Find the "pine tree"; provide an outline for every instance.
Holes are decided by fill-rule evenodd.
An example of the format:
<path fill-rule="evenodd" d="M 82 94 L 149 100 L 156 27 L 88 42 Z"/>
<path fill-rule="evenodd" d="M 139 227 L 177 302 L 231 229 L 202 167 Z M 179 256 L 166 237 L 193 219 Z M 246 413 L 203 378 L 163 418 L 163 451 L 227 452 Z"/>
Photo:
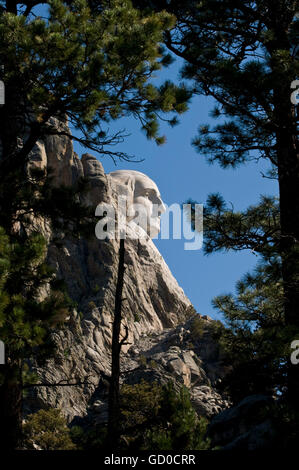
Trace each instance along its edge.
<path fill-rule="evenodd" d="M 237 295 L 221 295 L 213 300 L 214 305 L 224 316 L 226 328 L 220 331 L 219 339 L 228 361 L 234 368 L 221 384 L 236 402 L 249 393 L 267 393 L 271 395 L 279 394 L 284 397 L 286 393 L 286 368 L 288 361 L 289 346 L 288 339 L 293 333 L 285 321 L 283 284 L 280 251 L 280 224 L 279 203 L 276 198 L 261 197 L 260 203 L 241 212 L 237 212 L 227 206 L 219 194 L 209 195 L 204 211 L 205 221 L 205 237 L 204 252 L 208 254 L 218 251 L 238 251 L 247 249 L 256 254 L 259 260 L 255 272 L 246 274 L 242 280 L 237 283 Z"/>
<path fill-rule="evenodd" d="M 230 294 L 217 296 L 213 301 L 214 307 L 224 316 L 226 328 L 221 329 L 219 341 L 227 361 L 232 367 L 231 371 L 222 381 L 220 385 L 221 389 L 228 393 L 235 404 L 248 395 L 261 393 L 280 398 L 285 395 L 287 383 L 286 381 L 287 365 L 289 357 L 289 348 L 286 340 L 288 336 L 285 321 L 283 305 L 283 290 L 280 261 L 272 259 L 272 263 L 260 262 L 254 271 L 245 275 L 237 284 L 235 295 Z"/>
<path fill-rule="evenodd" d="M 210 445 L 209 439 L 206 439 L 206 433 L 208 422 L 204 417 L 198 417 L 191 403 L 189 391 L 186 387 L 182 387 L 179 392 L 176 392 L 172 383 L 170 383 L 163 387 L 160 408 L 158 423 L 156 427 L 149 433 L 148 440 L 148 445 L 150 450 L 176 450 L 180 451 L 187 450 L 207 450 Z"/>
<path fill-rule="evenodd" d="M 172 383 L 162 385 L 155 382 L 146 382 L 142 378 L 141 382 L 133 385 L 123 384 L 120 389 L 120 405 L 121 413 L 119 423 L 119 441 L 117 451 L 122 452 L 169 450 L 177 451 L 188 450 L 205 450 L 210 448 L 210 440 L 207 436 L 208 419 L 198 416 L 191 403 L 189 391 L 184 387 L 177 391 Z M 99 425 L 88 428 L 87 432 L 76 426 L 71 429 L 71 436 L 78 449 L 89 450 L 107 450 L 107 426 Z M 117 449 L 114 444 L 113 450 Z"/>
<path fill-rule="evenodd" d="M 164 42 L 170 50 L 185 61 L 181 76 L 192 81 L 195 93 L 212 97 L 217 101 L 212 117 L 221 119 L 221 123 L 213 127 L 202 125 L 193 143 L 199 153 L 208 157 L 209 163 L 217 162 L 224 168 L 235 167 L 255 159 L 266 159 L 273 167 L 278 177 L 280 200 L 280 227 L 279 252 L 282 262 L 285 320 L 290 332 L 287 342 L 291 354 L 290 346 L 293 339 L 298 339 L 299 331 L 299 199 L 298 114 L 291 100 L 292 84 L 299 76 L 298 43 L 299 27 L 298 14 L 298 0 L 278 0 L 274 2 L 269 0 L 244 1 L 236 0 L 205 0 L 200 2 L 175 0 L 160 3 L 153 0 L 149 3 L 159 12 L 162 6 L 177 16 L 177 25 L 173 30 L 165 32 Z M 299 379 L 298 368 L 288 361 L 288 394 L 290 403 L 298 410 Z M 145 8 L 145 2 L 136 0 L 135 4 Z"/>
<path fill-rule="evenodd" d="M 76 445 L 72 442 L 70 429 L 68 427 L 65 419 L 62 415 L 61 411 L 57 409 L 51 409 L 47 410 L 41 410 L 27 417 L 24 427 L 25 441 L 25 445 L 28 450 L 76 450 Z"/>
<path fill-rule="evenodd" d="M 51 0 L 47 2 L 0 2 L 0 49 L 1 79 L 5 85 L 5 105 L 0 107 L 0 205 L 2 217 L 1 225 L 11 231 L 16 219 L 20 224 L 25 223 L 29 210 L 36 215 L 49 216 L 57 221 L 65 209 L 72 212 L 74 220 L 79 207 L 60 207 L 61 202 L 74 200 L 71 195 L 55 189 L 49 185 L 49 175 L 37 174 L 28 180 L 28 155 L 38 140 L 53 134 L 66 136 L 99 153 L 113 158 L 127 159 L 131 157 L 121 151 L 116 151 L 112 148 L 126 137 L 126 132 L 117 131 L 109 135 L 112 122 L 124 116 L 132 116 L 137 119 L 148 138 L 154 138 L 158 144 L 163 143 L 163 136 L 159 135 L 159 113 L 174 114 L 185 112 L 190 95 L 185 88 L 166 82 L 158 87 L 149 82 L 153 74 L 167 64 L 169 59 L 159 45 L 164 30 L 173 26 L 173 17 L 167 13 L 152 14 L 142 14 L 133 8 L 130 1 L 103 1 L 100 13 L 91 12 L 85 0 L 70 2 Z M 36 16 L 34 9 L 45 3 L 49 6 L 47 17 Z M 77 132 L 72 132 L 65 127 L 55 125 L 53 117 L 65 122 L 67 116 L 69 125 Z M 174 119 L 169 119 L 170 124 L 174 125 Z M 83 187 L 77 187 L 78 194 Z"/>
<path fill-rule="evenodd" d="M 180 114 L 186 110 L 189 94 L 186 89 L 167 82 L 156 88 L 150 81 L 153 73 L 169 63 L 159 44 L 164 30 L 172 27 L 174 20 L 168 13 L 142 14 L 133 8 L 130 1 L 104 1 L 99 12 L 92 12 L 85 1 L 64 2 L 59 0 L 18 2 L 10 0 L 0 2 L 0 49 L 1 79 L 5 85 L 5 103 L 0 109 L 0 225 L 8 252 L 3 251 L 2 258 L 8 266 L 3 279 L 2 311 L 0 336 L 6 345 L 6 358 L 0 390 L 1 398 L 0 405 L 6 448 L 14 449 L 19 443 L 22 396 L 22 376 L 23 364 L 34 355 L 48 357 L 51 319 L 68 309 L 68 301 L 62 291 L 53 288 L 49 298 L 40 301 L 38 295 L 39 290 L 54 279 L 44 262 L 45 242 L 38 234 L 32 233 L 32 217 L 46 219 L 55 235 L 71 233 L 73 237 L 90 231 L 91 213 L 81 203 L 81 196 L 87 185 L 82 180 L 73 188 L 53 186 L 51 172 L 29 171 L 30 153 L 36 143 L 53 134 L 68 137 L 95 151 L 113 158 L 131 158 L 123 152 L 113 150 L 112 146 L 123 141 L 127 133 L 116 131 L 110 135 L 108 130 L 112 122 L 124 116 L 133 116 L 139 120 L 142 130 L 159 144 L 164 141 L 158 130 L 159 113 Z M 72 132 L 65 126 L 56 126 L 53 122 L 66 122 L 77 132 Z M 46 13 L 41 14 L 40 5 L 47 5 Z"/>
<path fill-rule="evenodd" d="M 121 389 L 121 402 L 122 420 L 120 421 L 121 427 L 122 440 L 131 450 L 173 450 L 177 451 L 188 450 L 204 450 L 209 448 L 210 442 L 206 437 L 206 433 L 208 421 L 203 417 L 198 417 L 191 403 L 189 391 L 184 386 L 178 391 L 176 391 L 172 382 L 165 385 L 160 385 L 156 383 L 148 383 L 143 380 L 140 384 L 132 385 L 123 385 Z"/>
<path fill-rule="evenodd" d="M 159 144 L 163 139 L 158 133 L 158 113 L 181 113 L 185 111 L 188 94 L 185 89 L 168 82 L 156 87 L 149 82 L 153 73 L 168 63 L 169 57 L 164 54 L 159 45 L 163 31 L 173 25 L 173 17 L 166 13 L 152 14 L 142 14 L 133 8 L 130 1 L 104 1 L 102 11 L 98 14 L 92 13 L 84 0 L 78 0 L 70 3 L 57 0 L 47 2 L 0 2 L 2 10 L 0 21 L 0 62 L 3 68 L 1 79 L 5 83 L 6 103 L 0 110 L 0 136 L 3 148 L 3 163 L 14 159 L 14 163 L 26 157 L 39 137 L 50 134 L 67 135 L 91 149 L 114 157 L 128 158 L 123 152 L 115 152 L 108 147 L 122 141 L 126 134 L 117 132 L 109 136 L 108 123 L 121 117 L 130 115 L 138 119 L 148 138 L 156 138 Z M 54 128 L 49 119 L 53 116 L 63 119 L 66 114 L 72 127 L 80 131 L 79 135 Z M 45 3 L 49 5 L 48 17 L 33 16 L 34 7 Z M 18 137 L 26 135 L 22 148 L 18 145 Z"/>
<path fill-rule="evenodd" d="M 46 249 L 46 243 L 43 237 L 37 233 L 32 233 L 23 243 L 11 242 L 4 229 L 0 227 L 0 337 L 4 339 L 6 361 L 4 365 L 0 366 L 0 383 L 2 442 L 6 449 L 13 449 L 21 440 L 22 397 L 25 374 L 27 381 L 26 367 L 30 358 L 42 363 L 54 350 L 54 345 L 51 338 L 52 329 L 63 323 L 65 319 L 70 313 L 71 302 L 59 287 L 53 272 L 44 261 Z M 43 298 L 40 297 L 40 289 L 48 284 L 52 287 L 49 295 Z"/>

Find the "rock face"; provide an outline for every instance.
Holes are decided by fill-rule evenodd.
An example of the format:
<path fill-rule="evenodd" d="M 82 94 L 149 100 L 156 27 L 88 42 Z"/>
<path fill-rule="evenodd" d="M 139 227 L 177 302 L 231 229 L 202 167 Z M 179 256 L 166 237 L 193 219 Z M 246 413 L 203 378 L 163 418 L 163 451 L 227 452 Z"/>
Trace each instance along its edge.
<path fill-rule="evenodd" d="M 237 405 L 220 413 L 212 419 L 208 432 L 212 440 L 212 446 L 220 446 L 222 450 L 259 450 L 275 448 L 280 444 L 276 441 L 277 437 L 275 429 L 273 417 L 274 400 L 271 397 L 263 395 L 252 395 L 245 398 Z"/>
<path fill-rule="evenodd" d="M 177 392 L 183 384 L 189 389 L 192 403 L 198 414 L 202 416 L 212 417 L 228 406 L 229 402 L 219 395 L 213 385 L 215 384 L 214 377 L 216 371 L 218 379 L 223 376 L 225 369 L 219 357 L 219 352 L 217 346 L 206 348 L 207 344 L 211 345 L 209 330 L 212 320 L 200 317 L 205 331 L 202 339 L 195 340 L 192 334 L 192 322 L 200 315 L 191 315 L 187 321 L 173 328 L 165 328 L 160 332 L 145 333 L 140 336 L 127 352 L 121 354 L 122 382 L 132 385 L 139 383 L 143 380 L 147 382 L 157 382 L 162 385 L 170 381 L 174 382 Z M 75 419 L 75 423 L 90 422 L 101 424 L 105 423 L 108 417 L 107 410 L 108 384 L 104 379 L 94 393 L 89 402 L 86 419 L 81 420 Z"/>
<path fill-rule="evenodd" d="M 195 313 L 185 322 L 174 328 L 166 328 L 160 333 L 141 336 L 127 354 L 122 356 L 122 369 L 124 373 L 124 381 L 129 384 L 139 383 L 142 378 L 149 382 L 156 381 L 163 384 L 173 380 L 178 388 L 184 385 L 190 389 L 192 401 L 199 414 L 212 417 L 229 404 L 213 388 L 216 374 L 218 381 L 224 375 L 225 370 L 216 345 L 209 350 L 206 346 L 202 349 L 205 342 L 212 344 L 209 330 L 212 320 Z M 193 335 L 192 328 L 195 319 L 199 318 L 203 326 L 203 332 L 200 338 Z"/>
<path fill-rule="evenodd" d="M 215 391 L 214 385 L 225 373 L 217 346 L 207 331 L 204 340 L 191 345 L 190 327 L 194 318 L 194 309 L 177 282 L 151 239 L 147 238 L 142 240 L 126 240 L 124 296 L 126 300 L 123 304 L 123 323 L 129 330 L 128 346 L 122 351 L 122 380 L 129 383 L 136 383 L 142 378 L 162 382 L 173 380 L 177 386 L 184 384 L 190 389 L 193 402 L 200 414 L 211 416 L 229 404 Z M 48 406 L 60 408 L 69 421 L 85 417 L 105 421 L 105 401 L 107 394 L 107 378 L 110 372 L 111 354 L 111 338 L 118 259 L 118 240 L 98 240 L 93 233 L 90 239 L 65 240 L 60 248 L 51 243 L 51 233 L 45 224 L 39 224 L 39 228 L 49 240 L 48 259 L 60 277 L 66 280 L 70 297 L 77 303 L 63 329 L 54 333 L 57 350 L 56 360 L 49 360 L 45 367 L 35 369 L 42 382 L 52 383 L 79 383 L 75 386 L 39 387 L 27 400 L 27 409 L 31 411 Z M 89 192 L 84 198 L 84 203 L 95 208 L 100 201 L 115 204 L 117 192 L 109 176 L 105 174 L 101 164 L 93 155 L 86 154 L 80 159 L 73 151 L 70 141 L 65 137 L 50 136 L 33 149 L 30 165 L 45 169 L 52 168 L 56 184 L 72 185 L 83 176 L 89 178 Z M 208 326 L 212 320 L 202 318 L 203 323 Z M 67 126 L 59 122 L 58 126 Z"/>

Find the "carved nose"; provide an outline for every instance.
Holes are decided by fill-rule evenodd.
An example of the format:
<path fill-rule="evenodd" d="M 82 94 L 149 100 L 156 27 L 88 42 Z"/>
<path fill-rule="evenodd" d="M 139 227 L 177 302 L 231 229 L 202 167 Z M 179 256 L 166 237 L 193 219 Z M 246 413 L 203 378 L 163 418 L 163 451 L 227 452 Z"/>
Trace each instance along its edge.
<path fill-rule="evenodd" d="M 166 212 L 166 208 L 162 201 L 163 200 L 160 200 L 158 212 L 159 216 Z"/>

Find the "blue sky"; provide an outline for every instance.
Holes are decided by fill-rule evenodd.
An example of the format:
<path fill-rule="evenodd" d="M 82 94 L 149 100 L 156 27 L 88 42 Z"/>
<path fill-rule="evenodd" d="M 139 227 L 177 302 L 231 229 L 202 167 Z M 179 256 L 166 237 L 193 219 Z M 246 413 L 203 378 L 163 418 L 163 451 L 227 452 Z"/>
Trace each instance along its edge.
<path fill-rule="evenodd" d="M 203 156 L 199 155 L 191 145 L 191 140 L 195 135 L 199 124 L 214 122 L 209 116 L 209 112 L 213 106 L 213 101 L 205 97 L 195 97 L 191 103 L 189 111 L 182 116 L 179 125 L 173 128 L 163 124 L 162 128 L 167 138 L 167 143 L 159 147 L 154 142 L 147 140 L 134 119 L 126 118 L 111 124 L 111 131 L 125 128 L 131 134 L 124 143 L 119 145 L 119 149 L 143 158 L 143 162 L 118 162 L 117 166 L 107 157 L 98 157 L 107 173 L 116 169 L 130 169 L 144 172 L 157 183 L 164 201 L 169 205 L 173 203 L 181 204 L 191 198 L 203 204 L 209 193 L 220 192 L 226 201 L 234 205 L 235 210 L 245 209 L 248 205 L 257 203 L 261 194 L 276 194 L 278 189 L 276 182 L 268 179 L 262 178 L 261 174 L 267 167 L 265 163 L 251 163 L 234 170 L 223 170 L 217 165 L 208 165 Z M 172 272 L 198 312 L 216 318 L 221 318 L 211 305 L 211 299 L 217 295 L 234 291 L 235 282 L 256 264 L 257 256 L 248 251 L 240 253 L 221 253 L 204 256 L 202 250 L 194 251 L 184 251 L 184 240 L 159 240 L 154 241 Z M 175 82 L 178 78 L 179 63 L 177 62 L 161 74 L 157 79 L 169 78 Z M 80 156 L 85 150 L 75 143 L 75 149 Z"/>

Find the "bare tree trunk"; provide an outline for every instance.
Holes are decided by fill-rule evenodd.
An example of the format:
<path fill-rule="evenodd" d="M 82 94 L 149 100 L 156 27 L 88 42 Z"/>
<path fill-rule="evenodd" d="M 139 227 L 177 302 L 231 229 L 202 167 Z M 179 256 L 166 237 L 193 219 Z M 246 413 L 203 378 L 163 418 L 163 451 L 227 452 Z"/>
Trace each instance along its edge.
<path fill-rule="evenodd" d="M 281 245 L 282 271 L 284 287 L 285 307 L 285 321 L 288 333 L 287 336 L 290 348 L 292 340 L 299 340 L 299 190 L 298 186 L 299 170 L 299 153 L 295 146 L 290 145 L 292 136 L 284 136 L 280 141 L 281 145 L 279 149 L 282 153 L 279 162 L 280 209 L 281 219 Z M 289 359 L 288 370 L 288 398 L 289 402 L 299 415 L 299 366 L 291 363 Z M 285 134 L 290 130 L 287 127 Z"/>
<path fill-rule="evenodd" d="M 299 190 L 298 186 L 299 176 L 299 146 L 297 122 L 294 106 L 290 100 L 290 84 L 286 78 L 278 89 L 274 89 L 275 110 L 277 125 L 276 137 L 279 191 L 280 197 L 280 221 L 281 229 L 280 252 L 282 264 L 282 274 L 284 290 L 284 302 L 286 333 L 286 338 L 291 356 L 291 341 L 299 339 Z M 299 416 L 299 366 L 292 364 L 289 358 L 287 377 L 288 399 L 289 403 Z M 286 50 L 290 47 L 283 32 L 281 37 L 274 50 L 279 49 L 279 45 Z M 279 37 L 279 31 L 276 36 Z"/>
<path fill-rule="evenodd" d="M 112 363 L 110 384 L 109 391 L 108 412 L 109 410 L 108 431 L 109 446 L 110 446 L 116 449 L 119 441 L 119 431 L 120 409 L 119 390 L 120 368 L 120 354 L 121 348 L 125 341 L 128 335 L 120 341 L 121 316 L 122 304 L 122 298 L 125 267 L 124 262 L 125 248 L 124 239 L 120 239 L 119 256 L 118 273 L 115 298 L 115 305 L 112 340 Z"/>

